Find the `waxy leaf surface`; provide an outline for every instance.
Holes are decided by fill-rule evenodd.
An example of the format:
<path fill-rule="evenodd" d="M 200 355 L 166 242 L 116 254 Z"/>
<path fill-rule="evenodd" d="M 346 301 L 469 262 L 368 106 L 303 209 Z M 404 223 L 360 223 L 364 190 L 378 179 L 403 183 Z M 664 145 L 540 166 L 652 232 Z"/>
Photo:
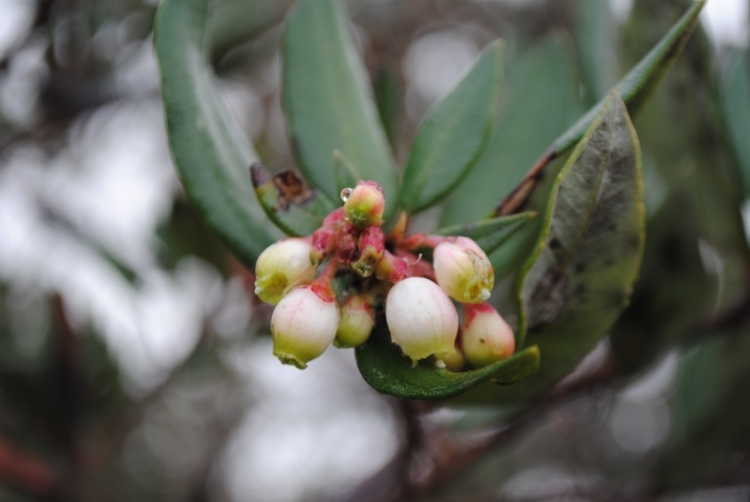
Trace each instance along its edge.
<path fill-rule="evenodd" d="M 262 250 L 283 235 L 268 224 L 268 219 L 256 200 L 247 168 L 257 158 L 251 146 L 218 97 L 214 84 L 215 76 L 207 58 L 212 49 L 206 45 L 206 27 L 209 21 L 209 0 L 165 0 L 160 6 L 155 23 L 155 45 L 161 73 L 161 84 L 170 146 L 179 175 L 188 197 L 211 229 L 215 231 L 242 262 L 251 267 Z"/>
<path fill-rule="evenodd" d="M 386 196 L 386 220 L 397 208 L 397 180 L 395 162 L 379 119 L 364 66 L 351 38 L 348 25 L 340 4 L 337 0 L 300 0 L 287 17 L 283 41 L 283 103 L 294 153 L 301 171 L 312 186 L 321 190 L 332 200 L 339 197 L 334 169 L 333 151 L 338 150 L 353 164 L 364 179 L 379 182 Z M 357 180 L 352 179 L 349 186 L 353 186 Z"/>
<path fill-rule="evenodd" d="M 414 142 L 403 174 L 401 192 L 401 205 L 407 212 L 414 213 L 427 208 L 445 198 L 476 163 L 489 138 L 497 106 L 502 78 L 502 61 L 503 47 L 501 42 L 495 42 L 487 48 L 464 77 L 433 109 L 422 124 Z"/>

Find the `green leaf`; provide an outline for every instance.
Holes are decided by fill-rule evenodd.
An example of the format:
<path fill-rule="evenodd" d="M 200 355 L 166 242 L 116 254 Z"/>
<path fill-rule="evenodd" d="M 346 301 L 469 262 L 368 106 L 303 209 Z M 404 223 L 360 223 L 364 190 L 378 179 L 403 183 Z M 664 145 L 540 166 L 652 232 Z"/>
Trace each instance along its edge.
<path fill-rule="evenodd" d="M 358 368 L 366 382 L 379 392 L 406 399 L 434 400 L 445 399 L 459 394 L 483 381 L 490 380 L 502 385 L 511 385 L 531 377 L 539 367 L 540 358 L 539 349 L 534 346 L 519 352 L 506 360 L 478 369 L 456 373 L 436 367 L 427 360 L 414 367 L 410 359 L 403 355 L 399 347 L 390 341 L 390 336 L 384 322 L 379 322 L 369 341 L 355 350 Z"/>
<path fill-rule="evenodd" d="M 554 184 L 538 245 L 521 272 L 517 294 L 520 310 L 517 346 L 523 346 L 525 333 L 528 326 L 528 343 L 538 345 L 545 355 L 545 362 L 529 386 L 539 388 L 548 386 L 572 370 L 605 334 L 626 306 L 639 270 L 643 251 L 645 216 L 639 143 L 625 106 L 614 90 L 601 114 L 573 153 Z"/>
<path fill-rule="evenodd" d="M 209 0 L 164 0 L 160 6 L 155 23 L 155 45 L 161 73 L 161 84 L 170 146 L 178 172 L 188 197 L 211 229 L 215 231 L 242 262 L 252 267 L 258 255 L 281 235 L 268 224 L 268 219 L 256 200 L 247 170 L 256 157 L 251 146 L 218 98 L 214 83 L 215 76 L 207 58 L 211 50 L 205 42 Z"/>
<path fill-rule="evenodd" d="M 732 56 L 733 62 L 723 89 L 721 103 L 729 134 L 732 143 L 741 168 L 745 195 L 750 195 L 750 141 L 750 66 L 747 52 L 738 52 Z"/>
<path fill-rule="evenodd" d="M 476 164 L 447 201 L 441 215 L 441 225 L 452 225 L 472 222 L 486 217 L 498 200 L 507 194 L 522 180 L 528 169 L 542 151 L 563 131 L 585 111 L 580 96 L 580 80 L 575 70 L 572 45 L 561 33 L 554 33 L 518 55 L 508 52 L 507 75 L 503 83 L 501 105 L 488 143 Z"/>
<path fill-rule="evenodd" d="M 323 194 L 309 188 L 305 184 L 293 171 L 285 171 L 272 177 L 268 171 L 260 164 L 254 163 L 251 167 L 251 176 L 257 198 L 267 215 L 280 228 L 289 235 L 300 237 L 309 235 L 319 228 L 323 220 L 336 207 Z"/>
<path fill-rule="evenodd" d="M 497 249 L 520 229 L 527 225 L 532 219 L 536 217 L 537 213 L 533 212 L 526 212 L 505 217 L 501 217 L 478 221 L 477 223 L 450 226 L 438 230 L 433 233 L 437 235 L 454 236 L 464 236 L 473 239 L 488 255 Z"/>
<path fill-rule="evenodd" d="M 621 98 L 626 105 L 630 115 L 635 115 L 659 85 L 669 69 L 680 55 L 698 22 L 700 13 L 707 0 L 696 0 L 692 6 L 647 55 L 620 80 L 616 87 Z M 599 115 L 608 98 L 604 98 L 552 144 L 550 151 L 558 155 L 576 145 Z"/>
<path fill-rule="evenodd" d="M 612 55 L 617 54 L 619 35 L 617 23 L 613 16 L 611 3 L 599 0 L 578 0 L 576 7 L 576 24 L 575 37 L 581 64 L 581 71 L 585 84 L 587 101 L 590 105 L 605 97 L 617 81 L 618 67 L 618 59 Z"/>
<path fill-rule="evenodd" d="M 337 200 L 338 193 L 334 170 L 333 152 L 338 149 L 367 180 L 374 180 L 380 184 L 386 196 L 385 219 L 389 218 L 397 208 L 397 185 L 396 166 L 373 101 L 365 70 L 349 34 L 349 29 L 338 0 L 299 0 L 295 9 L 287 17 L 283 41 L 283 100 L 294 153 L 301 171 L 312 185 L 321 190 L 332 200 Z"/>
<path fill-rule="evenodd" d="M 206 31 L 207 46 L 214 61 L 218 60 L 232 48 L 253 36 L 260 29 L 265 28 L 279 21 L 292 2 L 291 0 L 213 0 L 210 4 L 210 11 Z"/>
<path fill-rule="evenodd" d="M 487 48 L 460 82 L 434 108 L 425 120 L 416 136 L 404 171 L 400 196 L 401 205 L 408 213 L 415 213 L 431 206 L 443 199 L 454 188 L 476 163 L 489 138 L 497 105 L 502 77 L 502 64 L 503 44 L 498 41 Z"/>

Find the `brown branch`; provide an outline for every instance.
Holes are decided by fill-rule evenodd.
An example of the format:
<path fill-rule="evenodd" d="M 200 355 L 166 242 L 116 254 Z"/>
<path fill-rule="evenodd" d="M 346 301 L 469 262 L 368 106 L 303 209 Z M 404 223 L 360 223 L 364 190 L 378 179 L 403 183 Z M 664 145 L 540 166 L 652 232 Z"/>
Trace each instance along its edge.
<path fill-rule="evenodd" d="M 544 168 L 553 160 L 557 157 L 557 153 L 554 149 L 550 149 L 542 155 L 535 165 L 531 168 L 520 183 L 494 208 L 494 216 L 506 216 L 517 212 L 528 200 L 544 174 Z"/>
<path fill-rule="evenodd" d="M 39 496 L 50 496 L 57 493 L 60 485 L 58 476 L 54 468 L 41 458 L 20 449 L 7 440 L 0 437 L 0 478 L 12 485 Z"/>

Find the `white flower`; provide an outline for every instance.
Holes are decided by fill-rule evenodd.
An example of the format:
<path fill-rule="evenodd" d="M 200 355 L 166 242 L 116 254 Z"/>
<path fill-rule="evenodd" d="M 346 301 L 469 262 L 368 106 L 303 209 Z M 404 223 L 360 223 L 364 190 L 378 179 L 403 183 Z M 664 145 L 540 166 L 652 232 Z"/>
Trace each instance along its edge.
<path fill-rule="evenodd" d="M 515 341 L 513 330 L 493 307 L 486 303 L 464 305 L 464 319 L 461 331 L 461 346 L 465 357 L 474 367 L 482 367 L 506 359 L 514 353 L 515 347 Z"/>
<path fill-rule="evenodd" d="M 494 286 L 494 270 L 487 256 L 483 251 L 473 240 L 463 237 L 458 237 L 454 242 L 444 242 L 435 247 L 433 258 L 433 262 L 437 283 L 453 298 L 462 303 L 479 303 L 488 299 Z"/>
<path fill-rule="evenodd" d="M 309 282 L 314 278 L 316 270 L 310 260 L 310 254 L 313 249 L 311 245 L 303 239 L 295 238 L 288 238 L 280 241 L 266 248 L 257 260 L 256 269 L 255 293 L 263 301 L 272 304 L 277 304 L 287 292 L 296 286 Z"/>
<path fill-rule="evenodd" d="M 453 353 L 458 327 L 458 316 L 454 305 L 442 289 L 432 281 L 418 276 L 402 280 L 393 286 L 386 299 L 386 318 L 393 342 L 400 346 L 404 354 L 411 358 L 414 364 L 419 360 L 434 354 L 443 357 Z"/>
<path fill-rule="evenodd" d="M 273 338 L 273 353 L 283 364 L 292 364 L 301 369 L 306 368 L 306 363 L 320 356 L 332 342 L 336 334 L 339 318 L 339 309 L 332 291 L 328 288 L 314 284 L 309 286 L 301 286 L 294 289 L 282 298 L 274 310 L 271 321 L 271 330 Z"/>

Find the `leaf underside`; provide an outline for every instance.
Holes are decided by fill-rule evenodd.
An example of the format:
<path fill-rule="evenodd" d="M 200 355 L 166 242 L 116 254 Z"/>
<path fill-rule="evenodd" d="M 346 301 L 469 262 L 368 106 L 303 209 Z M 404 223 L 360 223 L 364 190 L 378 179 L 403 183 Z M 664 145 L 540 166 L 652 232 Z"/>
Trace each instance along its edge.
<path fill-rule="evenodd" d="M 514 235 L 519 230 L 527 225 L 538 214 L 534 212 L 526 212 L 508 216 L 488 219 L 469 224 L 455 225 L 437 230 L 433 234 L 448 236 L 464 236 L 472 239 L 489 255 Z"/>
<path fill-rule="evenodd" d="M 358 368 L 366 382 L 379 392 L 406 399 L 439 400 L 455 396 L 484 381 L 490 380 L 502 385 L 512 385 L 530 377 L 538 370 L 540 359 L 538 347 L 530 347 L 517 353 L 508 359 L 479 369 L 456 373 L 435 367 L 433 363 L 426 360 L 414 367 L 410 359 L 403 355 L 399 347 L 391 342 L 385 322 L 381 320 L 368 341 L 355 350 Z"/>

